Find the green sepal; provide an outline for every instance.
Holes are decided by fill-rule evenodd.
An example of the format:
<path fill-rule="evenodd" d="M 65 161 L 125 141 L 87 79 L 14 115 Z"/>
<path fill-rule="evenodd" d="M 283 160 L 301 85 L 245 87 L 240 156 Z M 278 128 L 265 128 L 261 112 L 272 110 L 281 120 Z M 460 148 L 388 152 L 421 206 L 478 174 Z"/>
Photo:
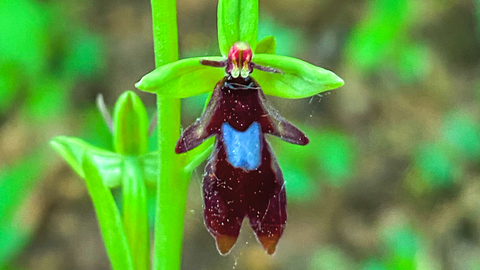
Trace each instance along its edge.
<path fill-rule="evenodd" d="M 102 237 L 104 241 L 108 256 L 112 265 L 112 269 L 117 270 L 133 270 L 134 268 L 132 256 L 123 225 L 121 216 L 117 206 L 109 188 L 103 184 L 102 174 L 97 168 L 95 157 L 91 156 L 87 153 L 82 156 L 81 163 L 81 169 L 85 174 L 85 181 L 96 212 Z"/>
<path fill-rule="evenodd" d="M 88 153 L 92 158 L 95 165 L 101 176 L 103 183 L 110 188 L 117 187 L 121 184 L 123 161 L 122 156 L 112 152 L 98 148 L 80 139 L 63 136 L 57 136 L 49 142 L 55 150 L 61 155 L 80 177 L 85 178 L 85 174 L 82 167 L 82 158 L 84 153 Z"/>
<path fill-rule="evenodd" d="M 328 70 L 313 65 L 301 60 L 291 57 L 268 54 L 255 54 L 253 60 L 254 64 L 280 69 L 284 73 L 272 73 L 255 70 L 252 75 L 260 84 L 265 94 L 270 95 L 293 99 L 309 97 L 323 92 L 337 88 L 343 85 L 344 81 L 334 73 Z M 159 94 L 157 95 L 174 98 L 184 98 L 212 91 L 217 82 L 225 76 L 224 69 L 200 65 L 200 60 L 223 61 L 225 58 L 217 57 L 199 57 L 186 59 L 165 65 L 158 68 L 143 77 L 135 86 L 141 90 Z"/>
<path fill-rule="evenodd" d="M 276 48 L 276 41 L 274 37 L 275 36 L 268 36 L 258 42 L 255 50 L 255 54 L 275 54 Z"/>
<path fill-rule="evenodd" d="M 113 120 L 113 130 L 114 146 L 117 153 L 124 155 L 138 155 L 147 153 L 148 143 L 148 129 L 149 123 L 147 113 L 144 105 L 140 98 L 132 91 L 125 91 L 118 99 L 115 105 Z"/>
<path fill-rule="evenodd" d="M 225 57 L 227 57 L 229 51 L 235 42 L 240 41 L 244 41 L 249 43 L 253 51 L 255 51 L 257 40 L 258 18 L 258 0 L 219 0 L 217 17 L 218 21 L 218 35 L 219 47 L 221 54 Z"/>
<path fill-rule="evenodd" d="M 197 57 L 185 59 L 164 65 L 157 68 L 143 77 L 135 86 L 139 89 L 143 91 L 155 93 L 161 97 L 182 98 L 193 96 L 212 91 L 217 83 L 225 76 L 225 72 L 223 68 L 217 68 L 201 65 L 199 60 L 224 61 L 225 59 L 221 57 Z"/>
<path fill-rule="evenodd" d="M 291 99 L 303 98 L 315 95 L 325 91 L 334 89 L 343 85 L 344 81 L 334 73 L 330 71 L 313 65 L 301 60 L 291 57 L 268 54 L 256 54 L 253 58 L 253 62 L 258 65 L 275 68 L 280 70 L 284 73 L 272 73 L 255 70 L 251 76 L 256 79 L 262 88 L 265 94 L 285 98 L 293 98 Z"/>

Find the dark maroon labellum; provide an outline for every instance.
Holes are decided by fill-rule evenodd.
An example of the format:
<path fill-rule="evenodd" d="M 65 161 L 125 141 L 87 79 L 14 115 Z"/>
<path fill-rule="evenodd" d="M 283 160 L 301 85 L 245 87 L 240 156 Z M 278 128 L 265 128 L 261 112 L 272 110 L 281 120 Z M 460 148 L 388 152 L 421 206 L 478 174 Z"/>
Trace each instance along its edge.
<path fill-rule="evenodd" d="M 179 140 L 175 149 L 176 153 L 183 153 L 196 147 L 212 135 L 216 136 L 215 149 L 206 165 L 203 186 L 204 202 L 205 206 L 204 215 L 206 227 L 215 239 L 220 254 L 227 254 L 236 242 L 243 219 L 247 216 L 258 239 L 268 253 L 273 255 L 286 223 L 286 196 L 282 172 L 264 134 L 271 134 L 291 143 L 302 145 L 308 144 L 308 138 L 297 128 L 282 117 L 268 104 L 259 84 L 249 75 L 254 68 L 275 72 L 279 72 L 266 67 L 259 67 L 250 62 L 251 51 L 237 53 L 233 46 L 231 55 L 237 54 L 239 61 L 232 61 L 232 55 L 224 62 L 202 62 L 203 64 L 226 67 L 228 75 L 217 83 L 204 113 L 197 121 L 186 129 Z M 231 70 L 236 70 L 233 77 Z"/>

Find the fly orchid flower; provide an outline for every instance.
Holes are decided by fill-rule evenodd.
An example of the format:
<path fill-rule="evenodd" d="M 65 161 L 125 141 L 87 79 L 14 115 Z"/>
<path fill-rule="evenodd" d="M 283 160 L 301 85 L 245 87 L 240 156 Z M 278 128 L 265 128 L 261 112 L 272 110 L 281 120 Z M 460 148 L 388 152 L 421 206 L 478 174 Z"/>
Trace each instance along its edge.
<path fill-rule="evenodd" d="M 219 251 L 223 254 L 227 254 L 237 240 L 243 219 L 247 216 L 258 239 L 269 254 L 273 254 L 286 224 L 286 196 L 282 172 L 264 134 L 272 134 L 288 142 L 301 145 L 308 144 L 308 139 L 300 130 L 280 116 L 267 102 L 260 86 L 250 75 L 254 68 L 269 72 L 282 73 L 278 70 L 251 63 L 252 51 L 247 42 L 237 42 L 231 48 L 228 59 L 224 61 L 202 61 L 201 64 L 217 67 L 225 67 L 227 75 L 216 85 L 205 111 L 201 117 L 184 131 L 176 146 L 175 153 L 183 153 L 194 148 L 211 136 L 216 138 L 214 150 L 206 166 L 203 183 L 204 203 L 204 217 L 207 228 L 215 239 Z"/>
<path fill-rule="evenodd" d="M 206 57 L 188 58 L 161 66 L 143 77 L 135 86 L 141 90 L 156 93 L 159 97 L 184 98 L 212 91 L 212 86 L 215 85 L 213 92 L 202 116 L 184 131 L 176 145 L 175 152 L 185 157 L 185 168 L 191 168 L 189 153 L 196 151 L 199 157 L 203 152 L 197 149 L 206 149 L 204 141 L 208 138 L 214 136 L 215 140 L 214 150 L 206 166 L 203 187 L 205 209 L 204 214 L 206 227 L 215 239 L 220 254 L 227 254 L 236 242 L 243 219 L 247 216 L 258 239 L 269 254 L 273 254 L 286 224 L 286 194 L 282 173 L 264 134 L 271 134 L 291 143 L 302 145 L 309 143 L 307 137 L 297 128 L 282 117 L 267 102 L 264 94 L 288 98 L 304 98 L 342 86 L 343 80 L 330 71 L 291 57 L 274 55 L 275 43 L 273 37 L 268 37 L 257 43 L 258 9 L 258 0 L 219 0 L 218 9 L 218 33 L 219 47 L 223 57 Z M 253 79 L 251 75 L 254 70 L 258 70 Z"/>

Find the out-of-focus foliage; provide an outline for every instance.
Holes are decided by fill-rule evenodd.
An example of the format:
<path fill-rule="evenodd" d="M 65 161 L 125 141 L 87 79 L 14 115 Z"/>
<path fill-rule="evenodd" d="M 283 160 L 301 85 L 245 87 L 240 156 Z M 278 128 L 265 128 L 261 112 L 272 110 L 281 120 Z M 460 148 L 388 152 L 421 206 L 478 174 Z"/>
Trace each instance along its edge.
<path fill-rule="evenodd" d="M 318 190 L 321 190 L 320 185 L 327 185 L 335 187 L 342 187 L 355 173 L 355 166 L 354 162 L 356 158 L 355 153 L 354 144 L 351 138 L 347 135 L 338 131 L 330 130 L 316 130 L 306 127 L 301 129 L 312 139 L 307 146 L 301 146 L 290 144 L 284 144 L 275 140 L 275 145 L 274 150 L 278 155 L 279 163 L 282 164 L 282 169 L 288 190 L 287 196 L 296 201 L 310 201 L 318 196 Z"/>
<path fill-rule="evenodd" d="M 403 0 L 373 0 L 368 2 L 368 8 L 364 16 L 354 27 L 347 41 L 346 47 L 347 61 L 350 61 L 351 65 L 364 74 L 385 72 L 396 73 L 399 79 L 405 82 L 414 82 L 424 78 L 428 73 L 429 67 L 428 48 L 419 41 L 412 41 L 412 37 L 409 36 L 421 14 L 418 10 L 420 5 L 419 1 Z"/>
<path fill-rule="evenodd" d="M 0 2 L 0 88 L 0 150 L 1 154 L 0 171 L 0 268 L 11 269 L 8 265 L 28 244 L 38 227 L 46 209 L 50 203 L 46 200 L 38 200 L 38 182 L 52 172 L 51 168 L 53 160 L 47 147 L 47 142 L 54 128 L 62 128 L 54 123 L 69 114 L 69 101 L 71 92 L 79 82 L 91 81 L 99 77 L 105 68 L 104 44 L 103 37 L 87 29 L 84 24 L 68 15 L 67 8 L 59 1 L 14 0 Z"/>
<path fill-rule="evenodd" d="M 229 257 L 219 257 L 204 226 L 202 216 L 201 178 L 202 166 L 197 169 L 198 176 L 192 182 L 186 214 L 183 265 L 185 269 L 287 270 L 296 269 L 360 269 L 364 270 L 409 269 L 479 269 L 480 230 L 480 2 L 467 0 L 448 1 L 384 0 L 345 1 L 323 0 L 260 0 L 259 39 L 272 34 L 276 38 L 276 54 L 297 57 L 333 71 L 345 80 L 345 86 L 322 96 L 292 101 L 269 98 L 280 114 L 303 130 L 311 140 L 308 146 L 297 146 L 284 143 L 272 136 L 268 137 L 285 177 L 288 200 L 288 223 L 275 256 L 270 258 L 257 247 L 252 231 L 246 230 Z M 149 1 L 107 1 L 12 0 L 0 2 L 0 179 L 17 168 L 24 168 L 25 160 L 41 166 L 41 171 L 34 172 L 37 165 L 16 172 L 17 183 L 30 182 L 24 196 L 41 197 L 32 204 L 40 207 L 34 211 L 28 197 L 20 200 L 21 213 L 40 213 L 31 238 L 13 234 L 11 243 L 21 243 L 10 258 L 11 269 L 108 269 L 107 260 L 88 196 L 80 180 L 54 155 L 37 150 L 55 135 L 64 134 L 83 138 L 95 146 L 113 150 L 112 137 L 94 105 L 96 93 L 103 92 L 109 105 L 124 89 L 131 89 L 142 75 L 154 68 Z M 216 1 L 192 1 L 178 0 L 180 55 L 195 57 L 218 54 L 216 28 Z M 200 115 L 207 95 L 182 100 L 182 127 L 188 126 Z M 154 100 L 143 94 L 149 116 L 154 114 Z M 5 223 L 0 226 L 0 235 L 8 232 Z M 32 184 L 43 178 L 38 189 Z M 191 88 L 202 83 L 190 82 Z M 150 142 L 158 140 L 155 133 Z"/>
<path fill-rule="evenodd" d="M 9 260 L 13 258 L 27 243 L 37 224 L 34 217 L 29 217 L 26 209 L 22 209 L 22 205 L 26 203 L 26 197 L 31 193 L 35 186 L 37 180 L 41 175 L 41 170 L 45 163 L 40 161 L 38 154 L 34 154 L 24 159 L 19 161 L 15 166 L 4 168 L 0 172 L 0 269 L 7 264 Z"/>

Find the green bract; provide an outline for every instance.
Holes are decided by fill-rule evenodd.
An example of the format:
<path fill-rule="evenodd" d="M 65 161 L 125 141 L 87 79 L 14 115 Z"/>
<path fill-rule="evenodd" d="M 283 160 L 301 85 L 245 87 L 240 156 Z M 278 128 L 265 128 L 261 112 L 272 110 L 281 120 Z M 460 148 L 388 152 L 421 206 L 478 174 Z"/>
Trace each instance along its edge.
<path fill-rule="evenodd" d="M 127 91 L 120 96 L 117 101 L 115 107 L 113 120 L 114 126 L 114 145 L 117 153 L 125 155 L 138 155 L 147 153 L 148 141 L 148 128 L 149 122 L 145 107 L 139 97 L 133 91 Z"/>
<path fill-rule="evenodd" d="M 113 269 L 132 269 L 145 270 L 149 269 L 150 261 L 147 198 L 147 186 L 155 187 L 158 173 L 158 156 L 156 152 L 147 154 L 148 140 L 148 117 L 143 103 L 135 93 L 128 91 L 120 96 L 115 106 L 113 121 L 113 132 L 115 152 L 98 148 L 80 139 L 61 136 L 54 138 L 50 144 L 57 150 L 80 176 L 84 178 L 96 210 L 102 233 Z M 109 189 L 121 186 L 122 191 L 122 214 L 121 217 Z"/>
<path fill-rule="evenodd" d="M 244 41 L 248 42 L 253 50 L 255 50 L 257 40 L 258 18 L 258 0 L 219 0 L 217 17 L 219 46 L 222 56 L 226 57 L 233 44 L 238 41 Z"/>
<path fill-rule="evenodd" d="M 218 33 L 219 47 L 223 57 L 201 57 L 185 59 L 161 66 L 143 77 L 136 85 L 139 90 L 155 93 L 162 97 L 179 98 L 184 98 L 212 91 L 217 82 L 226 74 L 222 68 L 214 68 L 200 65 L 200 60 L 220 61 L 224 60 L 233 44 L 238 41 L 247 41 L 255 53 L 252 60 L 255 64 L 270 67 L 281 70 L 283 74 L 255 71 L 252 76 L 259 82 L 265 94 L 287 98 L 305 98 L 329 90 L 337 88 L 343 85 L 344 81 L 331 71 L 318 67 L 301 60 L 284 56 L 275 55 L 275 39 L 271 36 L 264 39 L 257 44 L 258 8 L 258 1 L 244 0 L 225 1 L 219 0 L 218 13 Z"/>

